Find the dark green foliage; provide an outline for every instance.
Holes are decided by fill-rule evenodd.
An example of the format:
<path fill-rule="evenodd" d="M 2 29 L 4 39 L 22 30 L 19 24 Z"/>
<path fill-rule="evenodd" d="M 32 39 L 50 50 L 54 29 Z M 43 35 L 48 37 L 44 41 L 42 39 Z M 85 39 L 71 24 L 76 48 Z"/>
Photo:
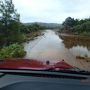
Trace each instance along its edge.
<path fill-rule="evenodd" d="M 37 23 L 34 23 L 30 25 L 29 24 L 28 28 L 30 32 L 35 31 L 37 31 L 42 29 L 44 28 Z"/>
<path fill-rule="evenodd" d="M 1 0 L 0 3 L 0 58 L 6 58 L 19 57 L 23 57 L 25 54 L 24 47 L 22 45 L 18 45 L 21 43 L 26 40 L 26 35 L 22 32 L 21 32 L 20 28 L 21 30 L 21 24 L 19 18 L 20 20 L 20 15 L 18 14 L 14 7 L 14 3 L 13 5 L 12 0 Z M 19 44 L 14 44 L 14 43 L 18 43 Z"/>
<path fill-rule="evenodd" d="M 88 35 L 86 34 L 90 35 L 90 18 L 88 19 L 82 19 L 80 20 L 69 17 L 67 18 L 66 19 L 63 24 L 63 30 L 64 30 L 70 33 L 79 34 L 83 34 Z"/>
<path fill-rule="evenodd" d="M 20 16 L 14 8 L 14 3 L 13 5 L 12 0 L 1 0 L 0 3 L 0 16 L 1 14 L 0 21 L 0 38 L 1 36 L 0 43 L 3 45 L 10 45 L 8 44 L 12 43 L 12 40 L 13 42 L 15 38 L 13 37 L 17 37 L 15 36 L 20 35 L 20 21 L 19 20 Z"/>
<path fill-rule="evenodd" d="M 22 23 L 20 25 L 20 32 L 22 33 L 26 33 L 24 34 L 30 33 L 30 31 L 28 27 L 29 26 L 27 26 Z"/>
<path fill-rule="evenodd" d="M 81 33 L 86 33 L 90 32 L 90 21 L 88 21 L 81 24 L 82 25 L 77 25 L 73 27 L 76 32 Z"/>
<path fill-rule="evenodd" d="M 20 26 L 20 32 L 27 34 L 29 33 L 36 32 L 40 30 L 45 29 L 43 26 L 41 26 L 37 23 L 26 24 L 26 25 L 21 23 Z"/>
<path fill-rule="evenodd" d="M 65 26 L 71 27 L 75 25 L 75 21 L 74 18 L 68 17 L 68 19 L 67 17 L 63 23 L 64 27 Z"/>

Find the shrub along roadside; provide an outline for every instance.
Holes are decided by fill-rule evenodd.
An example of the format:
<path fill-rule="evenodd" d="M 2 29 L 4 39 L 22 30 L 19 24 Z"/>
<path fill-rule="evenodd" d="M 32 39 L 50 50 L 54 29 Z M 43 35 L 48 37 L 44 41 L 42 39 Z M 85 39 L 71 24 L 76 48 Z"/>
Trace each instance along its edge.
<path fill-rule="evenodd" d="M 11 58 L 15 58 L 24 57 L 26 53 L 24 50 L 24 47 L 22 45 L 15 43 L 17 44 L 12 44 L 6 47 L 3 47 L 0 51 L 0 59 Z"/>

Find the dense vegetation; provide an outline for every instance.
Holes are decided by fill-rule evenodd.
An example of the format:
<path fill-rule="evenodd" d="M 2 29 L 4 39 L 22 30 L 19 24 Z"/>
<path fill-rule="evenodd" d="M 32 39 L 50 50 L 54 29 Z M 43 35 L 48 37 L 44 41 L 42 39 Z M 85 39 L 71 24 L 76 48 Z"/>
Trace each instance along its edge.
<path fill-rule="evenodd" d="M 23 46 L 16 43 L 17 44 L 12 44 L 8 46 L 4 47 L 0 50 L 0 57 L 1 59 L 6 58 L 20 57 L 23 57 L 25 54 L 26 53 L 23 48 L 25 48 Z"/>
<path fill-rule="evenodd" d="M 82 20 L 71 18 L 72 17 L 67 17 L 69 18 L 66 18 L 62 25 L 62 30 L 60 31 L 68 33 L 78 34 L 89 35 L 90 35 L 90 18 L 86 19 L 80 19 Z"/>
<path fill-rule="evenodd" d="M 14 6 L 12 2 L 12 0 L 3 0 L 5 1 L 1 1 L 0 4 L 0 16 L 1 14 L 0 19 L 0 41 L 1 45 L 9 45 L 9 44 L 17 41 L 16 36 L 17 38 L 20 34 L 19 30 L 20 28 L 19 24 L 20 22 L 20 18 L 19 20 L 20 16 L 14 8 Z"/>
<path fill-rule="evenodd" d="M 22 47 L 21 43 L 27 40 L 27 33 L 29 33 L 37 31 L 40 29 L 42 29 L 42 27 L 40 27 L 37 23 L 29 25 L 26 25 L 20 22 L 20 16 L 17 12 L 17 10 L 16 10 L 12 1 L 13 0 L 0 0 L 0 58 L 4 58 L 15 57 L 23 57 L 25 54 L 24 47 Z"/>
<path fill-rule="evenodd" d="M 41 26 L 37 23 L 33 23 L 29 24 L 21 24 L 20 32 L 21 31 L 23 33 L 27 34 L 33 32 L 34 32 L 45 29 L 45 27 Z"/>

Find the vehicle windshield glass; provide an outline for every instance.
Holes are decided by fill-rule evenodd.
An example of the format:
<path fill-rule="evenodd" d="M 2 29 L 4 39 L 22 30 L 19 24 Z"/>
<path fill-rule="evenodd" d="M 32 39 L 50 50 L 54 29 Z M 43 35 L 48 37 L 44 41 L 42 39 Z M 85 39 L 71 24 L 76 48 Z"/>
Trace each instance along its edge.
<path fill-rule="evenodd" d="M 74 71 L 75 70 L 79 70 L 90 71 L 90 17 L 90 9 L 90 0 L 85 1 L 85 0 L 80 1 L 76 0 L 69 0 L 71 1 L 65 0 L 0 0 L 0 68 L 9 69 L 25 69 L 42 70 L 46 70 L 50 69 L 55 70 L 70 70 Z"/>

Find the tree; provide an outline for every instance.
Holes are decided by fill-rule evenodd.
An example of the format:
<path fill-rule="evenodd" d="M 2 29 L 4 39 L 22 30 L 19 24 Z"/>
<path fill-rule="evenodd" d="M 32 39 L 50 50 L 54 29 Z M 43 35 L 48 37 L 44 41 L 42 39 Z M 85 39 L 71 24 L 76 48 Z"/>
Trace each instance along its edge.
<path fill-rule="evenodd" d="M 3 31 L 2 34 L 4 37 L 5 38 L 1 41 L 0 39 L 0 42 L 2 42 L 7 45 L 7 44 L 11 43 L 13 38 L 11 37 L 14 35 L 19 34 L 20 30 L 19 31 L 20 25 L 19 27 L 20 20 L 20 16 L 17 12 L 17 11 L 14 7 L 14 3 L 13 5 L 12 0 L 1 0 L 0 3 L 0 22 L 1 24 L 0 25 L 2 25 L 2 27 L 0 31 Z"/>
<path fill-rule="evenodd" d="M 28 25 L 28 30 L 29 28 L 30 32 L 34 32 L 42 29 L 44 28 L 37 23 L 33 23 L 30 25 Z"/>
<path fill-rule="evenodd" d="M 63 26 L 62 30 L 67 33 L 67 32 L 71 33 L 69 32 L 76 34 L 81 34 L 90 36 L 90 18 L 82 19 L 81 20 L 72 18 L 71 17 L 67 17 L 69 18 L 66 18 L 62 25 L 63 25 Z"/>
<path fill-rule="evenodd" d="M 85 34 L 90 32 L 90 21 L 86 21 L 88 22 L 85 22 L 80 25 L 79 24 L 73 27 L 75 32 L 81 33 L 85 33 Z"/>
<path fill-rule="evenodd" d="M 63 23 L 64 26 L 68 26 L 71 27 L 75 25 L 75 21 L 74 18 L 68 17 L 67 17 Z"/>

